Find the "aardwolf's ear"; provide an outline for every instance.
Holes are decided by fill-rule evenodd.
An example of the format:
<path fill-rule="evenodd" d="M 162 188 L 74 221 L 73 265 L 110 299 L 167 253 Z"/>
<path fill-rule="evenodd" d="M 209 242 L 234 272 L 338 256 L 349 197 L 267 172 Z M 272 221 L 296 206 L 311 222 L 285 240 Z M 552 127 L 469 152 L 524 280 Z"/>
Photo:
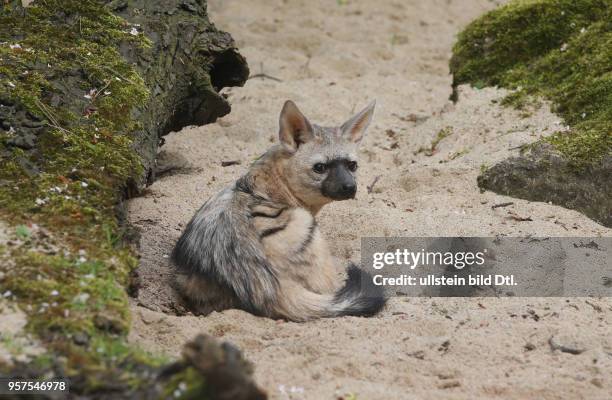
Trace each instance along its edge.
<path fill-rule="evenodd" d="M 280 115 L 280 124 L 279 139 L 284 148 L 291 152 L 295 152 L 301 144 L 305 143 L 313 138 L 313 130 L 311 125 L 307 119 L 292 101 L 288 100 L 284 105 Z"/>
<path fill-rule="evenodd" d="M 361 111 L 344 123 L 341 127 L 342 135 L 346 137 L 351 141 L 355 143 L 360 142 L 364 135 L 367 128 L 371 122 L 376 102 L 377 101 L 372 101 L 366 108 Z"/>

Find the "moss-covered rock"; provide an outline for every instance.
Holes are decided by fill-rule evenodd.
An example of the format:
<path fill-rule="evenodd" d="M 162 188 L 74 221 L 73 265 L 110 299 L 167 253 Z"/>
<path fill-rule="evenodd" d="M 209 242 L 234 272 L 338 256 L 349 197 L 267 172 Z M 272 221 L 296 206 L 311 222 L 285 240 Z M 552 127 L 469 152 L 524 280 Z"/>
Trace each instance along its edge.
<path fill-rule="evenodd" d="M 482 172 L 478 179 L 479 187 L 489 188 L 499 193 L 526 199 L 560 204 L 568 208 L 577 210 L 606 226 L 612 226 L 612 187 L 610 174 L 612 170 L 612 157 L 608 156 L 603 158 L 596 164 L 589 166 L 588 174 L 576 170 L 570 163 L 569 159 L 547 142 L 533 144 L 520 156 L 512 157 L 489 168 Z"/>
<path fill-rule="evenodd" d="M 562 116 L 571 129 L 540 140 L 553 146 L 542 146 L 535 154 L 542 155 L 542 151 L 556 152 L 543 158 L 562 156 L 562 171 L 543 168 L 547 163 L 534 163 L 531 168 L 538 171 L 540 186 L 518 171 L 514 171 L 512 180 L 508 180 L 508 172 L 513 168 L 508 164 L 488 170 L 478 181 L 482 188 L 529 199 L 549 201 L 585 212 L 589 216 L 609 226 L 609 218 L 600 218 L 606 213 L 610 214 L 610 201 L 604 201 L 598 205 L 592 202 L 604 198 L 606 187 L 612 185 L 610 163 L 605 160 L 612 155 L 612 2 L 608 0 L 516 0 L 486 14 L 469 25 L 459 36 L 450 65 L 454 78 L 454 87 L 463 83 L 470 83 L 477 86 L 496 85 L 515 90 L 504 100 L 505 104 L 520 105 L 533 96 L 541 96 L 551 101 L 555 112 Z M 577 201 L 572 194 L 562 195 L 559 190 L 553 190 L 558 174 L 565 174 L 578 185 L 575 189 L 580 190 L 580 182 L 584 182 L 584 191 L 595 190 L 590 200 Z M 608 177 L 604 181 L 594 182 L 593 176 Z M 503 170 L 505 175 L 494 175 Z M 527 186 L 531 187 L 529 191 L 522 190 Z"/>
<path fill-rule="evenodd" d="M 0 242 L 0 295 L 28 316 L 27 332 L 36 335 L 48 351 L 27 365 L 0 365 L 0 371 L 33 375 L 49 372 L 71 377 L 74 393 L 88 394 L 116 392 L 115 398 L 132 398 L 135 393 L 161 393 L 165 388 L 151 388 L 148 384 L 163 361 L 127 345 L 126 337 L 130 324 L 127 292 L 131 273 L 137 263 L 134 252 L 125 244 L 127 229 L 121 222 L 121 204 L 127 193 L 136 193 L 155 176 L 155 155 L 162 136 L 187 124 L 205 124 L 230 111 L 229 103 L 217 92 L 224 86 L 243 84 L 249 71 L 228 33 L 218 31 L 208 20 L 205 2 L 163 1 L 40 0 L 23 7 L 20 0 L 0 4 L 0 221 L 9 239 Z"/>

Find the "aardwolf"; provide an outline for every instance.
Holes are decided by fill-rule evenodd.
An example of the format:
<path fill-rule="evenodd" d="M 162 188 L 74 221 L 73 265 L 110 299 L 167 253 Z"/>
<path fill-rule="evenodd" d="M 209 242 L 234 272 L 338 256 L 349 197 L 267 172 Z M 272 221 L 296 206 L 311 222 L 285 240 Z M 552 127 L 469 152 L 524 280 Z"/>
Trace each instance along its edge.
<path fill-rule="evenodd" d="M 192 218 L 173 250 L 172 259 L 179 270 L 177 281 L 179 290 L 192 306 L 194 312 L 204 314 L 229 308 L 239 308 L 257 315 L 299 321 L 346 315 L 369 316 L 381 310 L 385 303 L 382 289 L 373 285 L 371 276 L 351 263 L 347 270 L 347 278 L 343 286 L 338 285 L 335 262 L 318 228 L 315 216 L 324 205 L 332 201 L 354 198 L 356 192 L 357 148 L 373 115 L 374 102 L 339 127 L 323 127 L 310 123 L 292 101 L 287 101 L 281 111 L 279 141 L 251 166 L 247 173 L 231 185 L 207 201 Z"/>

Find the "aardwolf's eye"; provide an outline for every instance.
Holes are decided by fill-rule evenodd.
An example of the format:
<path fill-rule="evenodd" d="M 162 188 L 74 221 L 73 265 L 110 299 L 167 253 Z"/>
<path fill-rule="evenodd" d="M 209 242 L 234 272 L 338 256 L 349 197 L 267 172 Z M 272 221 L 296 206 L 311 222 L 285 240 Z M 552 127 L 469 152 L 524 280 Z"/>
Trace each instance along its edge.
<path fill-rule="evenodd" d="M 357 169 L 358 165 L 356 161 L 352 161 L 348 162 L 348 167 L 351 172 L 355 172 Z"/>
<path fill-rule="evenodd" d="M 321 174 L 325 173 L 327 169 L 327 165 L 322 163 L 315 163 L 313 167 L 313 171 L 316 173 Z"/>

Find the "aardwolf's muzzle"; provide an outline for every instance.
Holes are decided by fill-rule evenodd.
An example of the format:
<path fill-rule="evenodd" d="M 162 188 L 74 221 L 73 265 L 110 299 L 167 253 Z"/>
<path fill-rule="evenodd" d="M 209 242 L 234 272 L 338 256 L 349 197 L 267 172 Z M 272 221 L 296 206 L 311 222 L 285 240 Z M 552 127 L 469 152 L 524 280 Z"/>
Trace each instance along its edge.
<path fill-rule="evenodd" d="M 356 193 L 356 183 L 354 178 L 344 163 L 334 163 L 329 170 L 328 175 L 322 185 L 322 194 L 327 197 L 336 200 L 345 200 L 354 198 Z"/>

